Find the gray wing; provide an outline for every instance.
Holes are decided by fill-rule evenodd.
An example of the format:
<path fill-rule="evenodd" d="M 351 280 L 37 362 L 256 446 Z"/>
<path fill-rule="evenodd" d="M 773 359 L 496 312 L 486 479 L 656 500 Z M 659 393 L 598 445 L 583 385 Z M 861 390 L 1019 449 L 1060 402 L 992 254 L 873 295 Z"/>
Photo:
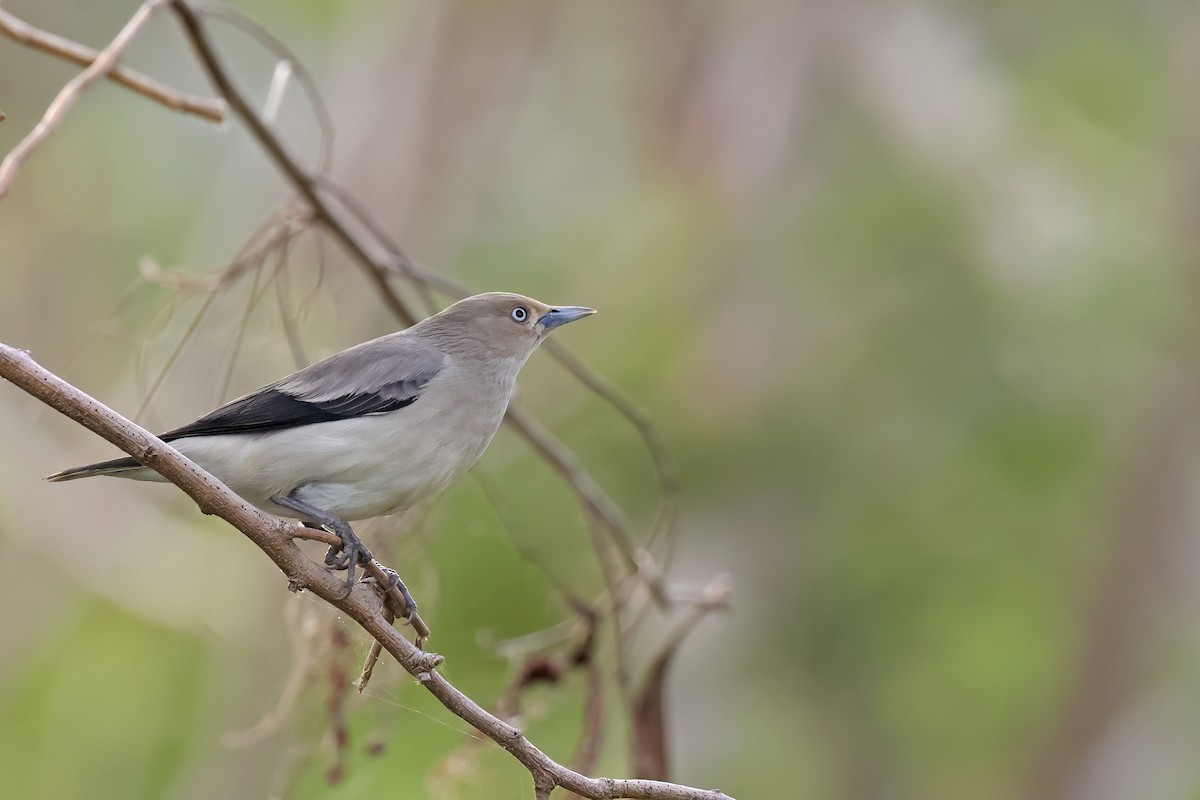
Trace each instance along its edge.
<path fill-rule="evenodd" d="M 443 368 L 446 358 L 437 348 L 409 334 L 400 333 L 363 343 L 316 363 L 270 385 L 230 402 L 189 424 L 163 434 L 162 438 L 167 441 L 193 436 L 261 432 L 399 410 L 415 402 L 425 387 Z"/>

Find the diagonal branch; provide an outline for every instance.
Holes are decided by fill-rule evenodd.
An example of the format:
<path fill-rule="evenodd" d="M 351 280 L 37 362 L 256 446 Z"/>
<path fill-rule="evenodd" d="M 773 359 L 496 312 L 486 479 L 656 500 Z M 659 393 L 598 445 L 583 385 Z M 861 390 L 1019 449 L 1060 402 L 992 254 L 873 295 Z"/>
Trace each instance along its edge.
<path fill-rule="evenodd" d="M 218 100 L 184 93 L 132 69 L 116 66 L 106 75 L 109 79 L 174 110 L 195 115 L 207 120 L 218 123 L 225 120 L 224 104 Z M 20 19 L 0 7 L 0 32 L 17 43 L 61 58 L 84 67 L 92 65 L 100 55 L 98 51 L 64 37 L 39 29 Z"/>
<path fill-rule="evenodd" d="M 181 488 L 197 503 L 202 513 L 216 515 L 233 525 L 273 560 L 288 579 L 290 588 L 309 590 L 353 619 L 449 710 L 511 753 L 532 775 L 537 797 L 549 797 L 553 789 L 559 786 L 584 797 L 605 800 L 616 798 L 644 798 L 650 800 L 730 800 L 724 793 L 651 780 L 591 778 L 560 765 L 534 746 L 521 731 L 490 713 L 447 681 L 436 669 L 443 658 L 420 649 L 391 626 L 376 589 L 360 583 L 346 596 L 342 582 L 304 554 L 293 542 L 298 528 L 255 509 L 212 476 L 156 437 L 37 364 L 27 352 L 0 343 L 0 376 L 48 405 L 96 433 Z"/>

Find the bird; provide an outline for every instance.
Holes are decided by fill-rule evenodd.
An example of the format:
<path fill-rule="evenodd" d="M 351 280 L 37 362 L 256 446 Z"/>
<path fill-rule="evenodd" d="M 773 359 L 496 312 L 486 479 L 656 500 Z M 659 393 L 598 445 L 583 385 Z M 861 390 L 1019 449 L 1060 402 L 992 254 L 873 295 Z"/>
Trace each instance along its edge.
<path fill-rule="evenodd" d="M 352 521 L 398 513 L 440 493 L 478 461 L 499 427 L 513 394 L 518 373 L 538 346 L 558 327 L 594 314 L 595 309 L 579 306 L 551 306 L 517 293 L 491 292 L 465 298 L 406 329 L 352 346 L 225 404 L 187 424 L 159 436 L 259 510 L 337 534 L 341 544 L 331 546 L 324 561 L 330 568 L 347 571 L 347 589 L 353 585 L 356 565 L 371 563 L 372 555 L 348 524 Z M 46 477 L 52 483 L 100 475 L 158 482 L 166 479 L 129 456 L 67 469 Z M 416 606 L 401 583 L 410 610 Z"/>

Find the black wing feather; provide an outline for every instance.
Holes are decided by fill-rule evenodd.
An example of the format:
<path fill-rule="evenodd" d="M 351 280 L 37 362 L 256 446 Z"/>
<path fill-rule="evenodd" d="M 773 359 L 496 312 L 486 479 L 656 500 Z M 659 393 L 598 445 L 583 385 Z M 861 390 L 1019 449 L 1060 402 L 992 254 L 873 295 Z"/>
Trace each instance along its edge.
<path fill-rule="evenodd" d="M 195 436 L 263 432 L 395 411 L 414 403 L 428 384 L 443 368 L 445 360 L 441 352 L 424 342 L 399 334 L 359 345 L 231 402 L 186 425 L 168 432 L 161 437 L 166 441 Z"/>
<path fill-rule="evenodd" d="M 166 442 L 192 436 L 263 432 L 310 424 L 348 419 L 353 417 L 398 410 L 412 404 L 420 396 L 416 393 L 404 398 L 387 398 L 376 395 L 353 395 L 335 398 L 317 403 L 305 401 L 274 388 L 268 388 L 249 396 L 233 401 L 186 425 L 163 434 L 161 438 Z"/>

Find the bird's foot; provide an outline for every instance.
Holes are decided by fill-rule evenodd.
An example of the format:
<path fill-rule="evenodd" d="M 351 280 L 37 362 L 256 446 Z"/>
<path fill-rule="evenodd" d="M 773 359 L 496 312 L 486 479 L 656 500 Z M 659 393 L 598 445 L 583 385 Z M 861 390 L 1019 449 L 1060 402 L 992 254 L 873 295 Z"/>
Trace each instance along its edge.
<path fill-rule="evenodd" d="M 396 571 L 388 567 L 381 565 L 381 569 L 388 577 L 389 581 L 388 586 L 384 587 L 385 593 L 394 587 L 398 590 L 406 605 L 405 613 L 401 617 L 407 621 L 411 621 L 417 610 L 417 604 L 406 586 Z M 375 579 L 371 577 L 363 578 L 363 582 L 375 582 Z"/>
<path fill-rule="evenodd" d="M 296 495 L 301 489 L 296 489 L 289 493 L 272 497 L 272 501 L 282 507 L 298 513 L 301 519 L 310 526 L 323 528 L 337 535 L 340 541 L 338 545 L 331 545 L 324 559 L 326 566 L 336 570 L 347 570 L 346 595 L 348 596 L 355 583 L 356 570 L 359 565 L 369 565 L 373 559 L 372 554 L 355 533 L 347 522 L 327 511 L 303 500 Z"/>
<path fill-rule="evenodd" d="M 356 578 L 356 570 L 359 565 L 368 566 L 373 559 L 372 553 L 350 527 L 346 522 L 340 522 L 328 525 L 339 537 L 341 541 L 339 545 L 331 545 L 326 554 L 324 561 L 327 566 L 335 570 L 345 569 L 347 573 L 346 582 L 347 594 L 352 589 Z"/>

